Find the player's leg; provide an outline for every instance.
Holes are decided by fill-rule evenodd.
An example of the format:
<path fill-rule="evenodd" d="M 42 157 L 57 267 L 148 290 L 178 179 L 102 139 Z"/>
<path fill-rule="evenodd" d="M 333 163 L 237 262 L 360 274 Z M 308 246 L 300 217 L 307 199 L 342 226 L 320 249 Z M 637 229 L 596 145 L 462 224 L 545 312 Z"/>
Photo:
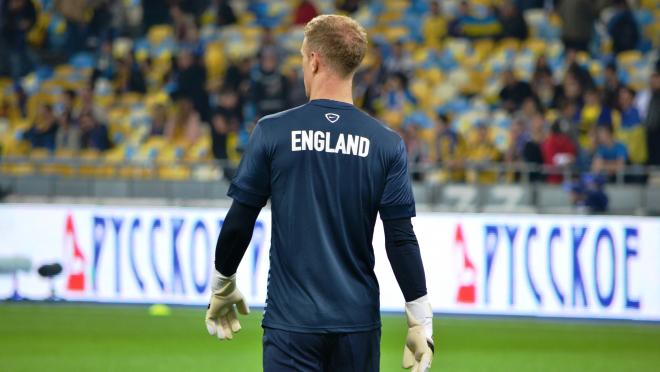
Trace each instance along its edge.
<path fill-rule="evenodd" d="M 380 354 L 380 346 L 381 328 L 372 331 L 338 334 L 336 334 L 330 348 L 330 352 L 327 364 L 324 366 L 323 371 L 362 372 L 375 372 L 379 371 Z"/>
<path fill-rule="evenodd" d="M 325 335 L 320 334 L 302 333 L 291 332 L 268 328 L 264 328 L 263 345 L 263 368 L 264 372 L 287 372 L 291 371 L 310 372 L 317 372 L 323 370 L 323 362 L 327 355 L 328 344 Z"/>

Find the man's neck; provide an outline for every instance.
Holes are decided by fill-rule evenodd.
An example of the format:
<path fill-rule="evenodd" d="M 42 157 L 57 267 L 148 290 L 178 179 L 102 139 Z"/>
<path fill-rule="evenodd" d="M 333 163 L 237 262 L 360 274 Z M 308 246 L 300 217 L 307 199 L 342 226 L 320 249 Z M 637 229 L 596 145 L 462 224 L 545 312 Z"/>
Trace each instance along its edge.
<path fill-rule="evenodd" d="M 311 100 L 322 99 L 327 99 L 346 103 L 353 104 L 352 87 L 352 78 L 347 80 L 331 79 L 317 80 L 317 83 L 312 88 L 309 99 Z"/>

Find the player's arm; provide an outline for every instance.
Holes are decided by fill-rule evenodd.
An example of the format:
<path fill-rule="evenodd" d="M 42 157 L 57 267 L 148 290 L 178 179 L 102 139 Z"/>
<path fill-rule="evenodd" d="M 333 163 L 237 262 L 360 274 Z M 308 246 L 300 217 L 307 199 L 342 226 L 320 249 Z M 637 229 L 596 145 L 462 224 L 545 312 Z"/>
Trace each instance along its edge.
<path fill-rule="evenodd" d="M 433 317 L 432 309 L 427 297 L 425 274 L 418 243 L 410 218 L 382 220 L 385 234 L 385 243 L 387 255 L 395 276 L 406 302 L 405 309 L 406 318 L 409 326 L 402 364 L 404 368 L 411 368 L 415 371 L 426 371 L 430 366 L 434 350 L 432 317 Z"/>
<path fill-rule="evenodd" d="M 249 310 L 244 298 L 236 285 L 236 271 L 249 245 L 257 217 L 261 209 L 266 203 L 270 195 L 270 161 L 267 144 L 263 135 L 261 126 L 257 124 L 251 138 L 236 175 L 230 186 L 228 194 L 234 201 L 226 216 L 216 245 L 215 270 L 212 279 L 212 291 L 205 320 L 208 332 L 222 340 L 227 339 L 232 339 L 233 333 L 240 330 L 240 325 L 237 319 L 236 310 L 242 314 L 248 314 Z"/>
<path fill-rule="evenodd" d="M 405 311 L 408 324 L 408 331 L 402 364 L 404 368 L 411 368 L 414 372 L 427 371 L 430 367 L 433 355 L 432 320 L 432 309 L 427 297 L 424 269 L 417 240 L 410 219 L 415 216 L 415 205 L 408 170 L 406 153 L 404 144 L 401 140 L 396 152 L 390 160 L 386 183 L 381 200 L 379 211 L 383 224 L 385 235 L 387 255 L 398 283 L 406 300 Z"/>
<path fill-rule="evenodd" d="M 206 323 L 209 334 L 216 335 L 220 339 L 232 339 L 234 333 L 241 329 L 240 324 L 237 318 L 235 306 L 241 314 L 247 315 L 249 310 L 242 294 L 236 287 L 236 271 L 249 245 L 256 220 L 261 208 L 251 206 L 234 201 L 226 216 L 216 245 L 215 260 L 215 270 L 212 280 L 212 293 L 206 316 Z"/>

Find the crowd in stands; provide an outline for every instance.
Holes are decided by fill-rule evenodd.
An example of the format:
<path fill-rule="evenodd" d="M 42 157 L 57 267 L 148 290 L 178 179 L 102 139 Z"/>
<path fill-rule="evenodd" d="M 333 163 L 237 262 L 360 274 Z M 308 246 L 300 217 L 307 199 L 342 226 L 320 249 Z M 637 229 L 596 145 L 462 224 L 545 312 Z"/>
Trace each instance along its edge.
<path fill-rule="evenodd" d="M 627 166 L 660 166 L 660 63 L 657 59 L 660 1 L 590 0 L 371 1 L 349 0 L 330 1 L 126 0 L 4 0 L 0 12 L 0 83 L 0 155 L 24 155 L 40 147 L 54 154 L 93 151 L 124 159 L 157 158 L 171 149 L 171 160 L 216 158 L 236 165 L 254 124 L 259 118 L 306 102 L 299 61 L 302 26 L 319 13 L 336 12 L 352 15 L 366 26 L 370 35 L 370 51 L 354 82 L 356 104 L 401 133 L 406 145 L 414 179 L 493 183 L 504 177 L 511 182 L 522 178 L 521 168 L 499 173 L 495 166 L 529 165 L 529 180 L 562 183 L 565 169 L 596 173 L 613 182 Z M 626 181 L 644 182 L 645 176 L 627 176 Z"/>

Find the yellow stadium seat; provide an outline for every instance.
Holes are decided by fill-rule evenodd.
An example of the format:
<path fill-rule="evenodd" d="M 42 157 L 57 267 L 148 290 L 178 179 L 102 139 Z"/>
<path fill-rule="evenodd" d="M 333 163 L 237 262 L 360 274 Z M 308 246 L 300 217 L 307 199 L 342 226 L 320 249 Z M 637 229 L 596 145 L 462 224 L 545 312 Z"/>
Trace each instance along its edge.
<path fill-rule="evenodd" d="M 239 27 L 239 32 L 243 39 L 253 41 L 258 40 L 261 38 L 263 31 L 260 27 L 248 27 L 242 26 L 244 27 Z"/>
<path fill-rule="evenodd" d="M 57 149 L 54 154 L 54 158 L 63 160 L 72 159 L 76 154 L 73 150 L 69 149 Z"/>
<path fill-rule="evenodd" d="M 547 46 L 547 42 L 545 40 L 536 38 L 529 38 L 525 43 L 525 47 L 536 55 L 538 55 L 546 53 Z"/>
<path fill-rule="evenodd" d="M 184 158 L 187 161 L 192 161 L 209 160 L 211 157 L 210 149 L 211 149 L 211 137 L 207 135 L 203 136 L 186 151 Z"/>
<path fill-rule="evenodd" d="M 518 39 L 512 38 L 507 38 L 500 40 L 497 47 L 503 50 L 518 50 L 520 47 L 520 42 Z"/>
<path fill-rule="evenodd" d="M 400 27 L 390 27 L 385 31 L 384 35 L 387 40 L 391 42 L 394 42 L 403 38 L 407 36 L 409 32 L 407 28 L 402 26 L 398 26 Z"/>
<path fill-rule="evenodd" d="M 51 154 L 49 150 L 42 148 L 34 148 L 30 150 L 29 154 L 29 158 L 33 160 L 43 160 L 47 159 L 51 157 Z"/>
<path fill-rule="evenodd" d="M 171 103 L 169 95 L 163 91 L 159 91 L 148 94 L 145 98 L 144 101 L 147 107 L 151 107 L 156 104 L 167 105 Z"/>
<path fill-rule="evenodd" d="M 36 170 L 34 165 L 30 163 L 10 163 L 5 165 L 5 169 L 4 171 L 8 174 L 18 176 L 25 175 L 34 174 Z"/>
<path fill-rule="evenodd" d="M 397 111 L 390 111 L 388 110 L 383 112 L 381 116 L 383 121 L 393 128 L 400 128 L 403 121 L 403 115 L 401 112 Z"/>
<path fill-rule="evenodd" d="M 87 161 L 94 161 L 99 159 L 100 155 L 99 151 L 98 151 L 94 149 L 85 149 L 81 151 L 80 151 L 79 155 L 80 159 Z"/>
<path fill-rule="evenodd" d="M 188 180 L 191 176 L 191 171 L 188 166 L 180 165 L 170 165 L 166 166 L 159 167 L 158 176 L 159 178 L 164 180 L 177 181 Z"/>
<path fill-rule="evenodd" d="M 67 64 L 62 64 L 57 66 L 56 66 L 54 70 L 54 77 L 66 79 L 75 72 L 75 68 L 71 65 Z"/>
<path fill-rule="evenodd" d="M 161 164 L 171 164 L 175 163 L 179 161 L 181 156 L 184 152 L 182 147 L 168 144 L 161 148 L 156 158 L 156 161 Z"/>
<path fill-rule="evenodd" d="M 617 57 L 617 63 L 623 67 L 627 67 L 632 65 L 637 62 L 642 58 L 642 53 L 636 50 L 629 50 L 631 51 L 627 51 L 620 53 Z"/>
<path fill-rule="evenodd" d="M 131 39 L 127 38 L 119 38 L 114 41 L 113 46 L 112 54 L 114 58 L 118 59 L 122 58 L 128 54 L 131 50 L 133 44 Z"/>
<path fill-rule="evenodd" d="M 173 36 L 174 32 L 172 26 L 163 24 L 164 25 L 156 25 L 151 27 L 148 32 L 147 37 L 148 41 L 153 45 L 158 45 L 167 39 Z"/>
<path fill-rule="evenodd" d="M 656 0 L 640 0 L 640 2 L 639 4 L 641 8 L 652 10 L 655 9 L 660 9 L 660 1 Z"/>
<path fill-rule="evenodd" d="M 204 60 L 206 67 L 208 75 L 211 80 L 220 79 L 225 71 L 226 65 L 225 52 L 224 54 L 223 46 L 219 43 L 213 43 L 208 45 L 204 56 Z"/>
<path fill-rule="evenodd" d="M 483 39 L 477 40 L 473 43 L 473 49 L 475 54 L 478 58 L 482 60 L 489 55 L 493 49 L 495 44 L 493 40 L 489 39 Z"/>

